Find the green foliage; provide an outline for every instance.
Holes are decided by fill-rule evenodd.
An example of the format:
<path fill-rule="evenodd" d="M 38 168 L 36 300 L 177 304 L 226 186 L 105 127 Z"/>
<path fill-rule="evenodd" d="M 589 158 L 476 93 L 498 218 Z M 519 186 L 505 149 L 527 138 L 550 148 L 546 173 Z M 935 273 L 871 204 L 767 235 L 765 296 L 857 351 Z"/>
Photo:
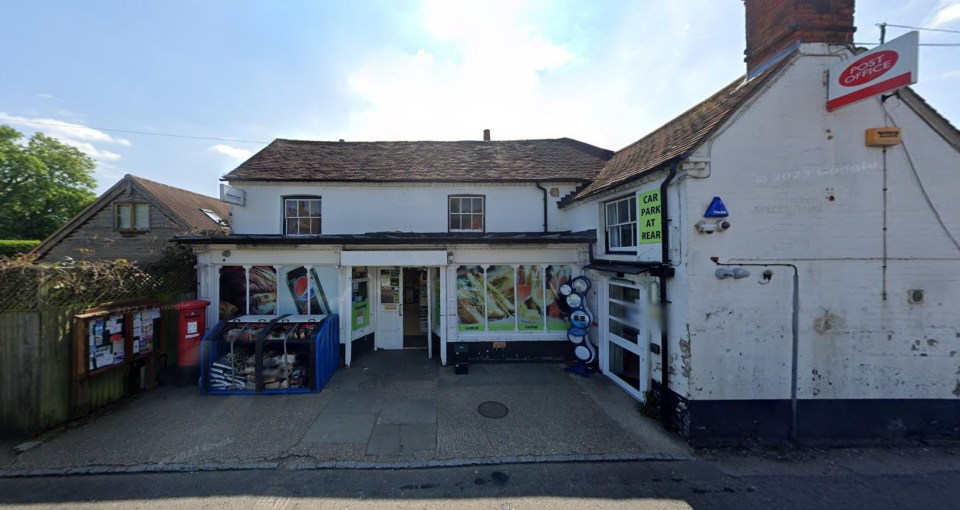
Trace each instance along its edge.
<path fill-rule="evenodd" d="M 22 134 L 8 126 L 0 125 L 0 219 L 0 238 L 13 239 L 30 239 L 45 238 L 95 200 L 96 181 L 93 176 L 95 164 L 91 158 L 77 149 L 40 133 L 36 133 L 25 143 L 21 142 Z"/>
<path fill-rule="evenodd" d="M 13 257 L 20 254 L 27 253 L 42 242 L 38 240 L 0 240 L 0 257 Z"/>
<path fill-rule="evenodd" d="M 29 253 L 10 258 L 0 257 L 0 310 L 25 310 L 53 306 L 78 306 L 84 308 L 108 302 L 140 298 L 157 295 L 194 292 L 196 288 L 195 271 L 192 264 L 177 266 L 172 259 L 165 267 L 143 267 L 123 259 L 92 261 L 78 261 L 70 263 L 36 263 L 36 254 Z"/>

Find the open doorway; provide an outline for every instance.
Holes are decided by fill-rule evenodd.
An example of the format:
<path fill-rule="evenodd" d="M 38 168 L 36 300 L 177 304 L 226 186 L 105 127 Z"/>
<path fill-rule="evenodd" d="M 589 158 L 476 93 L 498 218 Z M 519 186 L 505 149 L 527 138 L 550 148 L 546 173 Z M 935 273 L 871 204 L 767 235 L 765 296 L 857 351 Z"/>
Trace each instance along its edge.
<path fill-rule="evenodd" d="M 427 273 L 425 268 L 407 267 L 403 269 L 403 307 L 405 312 L 403 316 L 403 349 L 427 349 L 428 321 L 428 308 Z"/>

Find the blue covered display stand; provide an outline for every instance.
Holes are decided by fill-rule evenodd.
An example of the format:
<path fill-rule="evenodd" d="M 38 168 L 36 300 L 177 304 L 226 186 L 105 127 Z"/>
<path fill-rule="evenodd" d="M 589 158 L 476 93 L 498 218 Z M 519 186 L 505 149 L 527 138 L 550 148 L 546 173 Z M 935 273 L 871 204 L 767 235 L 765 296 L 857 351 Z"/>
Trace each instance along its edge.
<path fill-rule="evenodd" d="M 339 323 L 337 315 L 287 315 L 276 316 L 248 315 L 220 322 L 206 334 L 201 343 L 201 392 L 208 394 L 281 394 L 318 392 L 331 379 L 339 364 Z"/>

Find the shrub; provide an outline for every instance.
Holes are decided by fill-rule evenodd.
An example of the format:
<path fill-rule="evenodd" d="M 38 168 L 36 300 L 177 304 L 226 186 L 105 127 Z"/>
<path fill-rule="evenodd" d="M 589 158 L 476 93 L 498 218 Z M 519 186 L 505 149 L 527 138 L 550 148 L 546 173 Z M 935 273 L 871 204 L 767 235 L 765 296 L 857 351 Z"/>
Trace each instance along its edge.
<path fill-rule="evenodd" d="M 38 240 L 0 240 L 0 257 L 13 257 L 19 254 L 26 253 L 33 249 L 42 242 Z"/>

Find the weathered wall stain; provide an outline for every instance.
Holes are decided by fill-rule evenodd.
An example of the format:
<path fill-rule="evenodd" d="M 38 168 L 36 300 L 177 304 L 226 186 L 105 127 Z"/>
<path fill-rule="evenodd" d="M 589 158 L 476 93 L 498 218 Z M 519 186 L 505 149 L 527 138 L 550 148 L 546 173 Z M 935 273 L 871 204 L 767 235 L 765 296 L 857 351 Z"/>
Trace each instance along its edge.
<path fill-rule="evenodd" d="M 841 317 L 832 313 L 828 310 L 824 310 L 824 315 L 815 319 L 813 329 L 819 334 L 824 334 L 832 330 L 838 329 L 842 327 L 843 321 Z"/>
<path fill-rule="evenodd" d="M 957 382 L 957 384 L 955 388 L 952 393 L 953 393 L 955 396 L 960 397 L 960 379 L 958 379 Z"/>

